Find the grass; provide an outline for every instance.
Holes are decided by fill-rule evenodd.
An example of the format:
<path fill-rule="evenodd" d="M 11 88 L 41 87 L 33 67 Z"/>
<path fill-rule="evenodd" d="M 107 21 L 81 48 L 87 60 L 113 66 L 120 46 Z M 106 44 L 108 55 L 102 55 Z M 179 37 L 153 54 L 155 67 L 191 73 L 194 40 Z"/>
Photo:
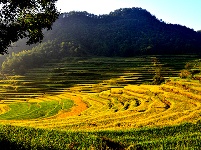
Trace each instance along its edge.
<path fill-rule="evenodd" d="M 72 106 L 73 108 L 74 102 L 73 101 L 69 99 L 70 100 L 62 99 L 61 101 L 62 105 L 62 109 L 68 111 Z"/>
<path fill-rule="evenodd" d="M 33 119 L 44 118 L 48 117 L 53 116 L 59 113 L 59 111 L 67 111 L 71 109 L 71 106 L 72 108 L 74 104 L 72 100 L 68 99 L 61 99 L 60 102 L 56 100 L 55 101 L 51 100 L 44 101 L 40 102 L 30 102 L 12 103 L 8 105 L 9 109 L 10 110 L 0 115 L 0 119 L 3 120 L 18 120 Z"/>
<path fill-rule="evenodd" d="M 1 148 L 5 148 L 9 147 L 12 149 L 30 149 L 28 150 L 37 149 L 55 149 L 59 150 L 68 149 L 93 149 L 97 150 L 114 149 L 120 150 L 121 149 L 140 149 L 144 150 L 151 149 L 173 149 L 177 150 L 184 149 L 193 149 L 198 150 L 201 146 L 201 133 L 200 131 L 201 127 L 201 123 L 194 124 L 187 123 L 176 126 L 170 126 L 159 128 L 146 128 L 127 130 L 114 130 L 83 132 L 58 131 L 56 130 L 48 130 L 32 128 L 17 127 L 8 125 L 0 126 L 0 140 Z"/>

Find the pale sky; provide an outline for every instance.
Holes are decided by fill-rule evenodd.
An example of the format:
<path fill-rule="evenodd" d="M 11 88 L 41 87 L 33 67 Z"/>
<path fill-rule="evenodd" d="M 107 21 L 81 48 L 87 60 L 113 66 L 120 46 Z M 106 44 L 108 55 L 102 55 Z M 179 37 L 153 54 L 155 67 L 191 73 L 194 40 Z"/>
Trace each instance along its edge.
<path fill-rule="evenodd" d="M 110 12 L 120 8 L 125 8 L 140 7 L 147 10 L 148 11 L 159 19 L 161 19 L 167 23 L 178 24 L 183 25 L 190 28 L 196 30 L 194 31 L 201 30 L 201 0 L 58 0 L 57 4 L 57 8 L 62 12 L 77 11 L 87 11 L 88 13 L 92 13 L 97 15 L 102 14 L 106 14 L 110 13 Z"/>

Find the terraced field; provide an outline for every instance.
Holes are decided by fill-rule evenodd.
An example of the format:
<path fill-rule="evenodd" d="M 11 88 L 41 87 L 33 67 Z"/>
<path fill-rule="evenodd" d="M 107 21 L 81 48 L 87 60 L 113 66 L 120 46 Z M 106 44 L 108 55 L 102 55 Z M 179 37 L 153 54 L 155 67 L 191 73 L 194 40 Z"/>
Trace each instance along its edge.
<path fill-rule="evenodd" d="M 2 98 L 0 106 L 0 114 L 1 124 L 9 124 L 13 125 L 64 130 L 106 130 L 127 129 L 132 128 L 174 125 L 186 122 L 190 122 L 197 123 L 201 118 L 201 86 L 200 81 L 179 79 L 177 77 L 169 79 L 163 85 L 154 85 L 138 84 L 144 81 L 149 81 L 154 73 L 154 68 L 150 66 L 152 58 L 139 57 L 134 59 L 106 59 L 99 58 L 87 60 L 76 59 L 76 61 L 69 63 L 53 64 L 49 64 L 43 68 L 32 70 L 24 76 L 15 76 L 2 82 L 1 86 L 14 87 L 18 89 L 14 92 L 12 88 L 2 88 Z M 166 64 L 163 57 L 163 66 L 162 74 L 165 76 L 176 76 L 184 62 L 180 61 L 177 65 L 169 59 L 177 61 L 184 57 L 172 58 L 166 57 L 166 62 L 171 61 L 174 65 Z M 55 68 L 51 68 L 54 64 Z"/>
<path fill-rule="evenodd" d="M 201 117 L 201 84 L 199 80 L 183 79 L 178 78 L 178 73 L 183 69 L 186 62 L 194 60 L 197 56 L 145 56 L 133 58 L 81 58 L 67 59 L 63 60 L 59 63 L 49 63 L 41 68 L 37 68 L 29 71 L 23 76 L 16 75 L 14 76 L 2 75 L 0 83 L 0 142 L 1 148 L 20 149 L 98 149 L 114 149 L 118 150 L 127 149 L 196 149 L 200 149 L 201 145 L 201 133 L 200 129 Z M 154 85 L 146 84 L 151 82 L 155 74 L 157 69 L 154 64 L 155 60 L 161 68 L 160 72 L 166 79 L 165 83 L 158 85 Z"/>
<path fill-rule="evenodd" d="M 44 94 L 49 95 L 54 95 L 61 94 L 66 91 L 70 91 L 74 90 L 75 92 L 80 91 L 84 93 L 95 93 L 115 87 L 123 87 L 129 84 L 139 84 L 152 81 L 153 76 L 155 73 L 155 68 L 153 64 L 153 59 L 157 58 L 159 64 L 162 66 L 161 73 L 164 77 L 176 77 L 181 69 L 183 69 L 186 62 L 193 60 L 197 58 L 197 56 L 188 56 L 146 56 L 131 58 L 67 58 L 58 62 L 53 63 L 49 63 L 42 67 L 29 70 L 26 74 L 22 76 L 18 75 L 0 75 L 0 100 L 3 102 L 24 101 L 30 98 L 34 98 L 43 96 Z"/>
<path fill-rule="evenodd" d="M 63 130 L 82 130 L 86 131 L 95 130 L 103 130 L 107 129 L 112 130 L 142 127 L 166 126 L 179 124 L 185 122 L 190 122 L 195 123 L 201 120 L 201 96 L 197 93 L 201 93 L 201 84 L 197 81 L 191 81 L 178 79 L 172 79 L 161 85 L 129 85 L 122 88 L 112 88 L 109 90 L 103 91 L 99 93 L 81 94 L 73 95 L 67 92 L 63 95 L 40 98 L 42 102 L 34 103 L 31 100 L 28 107 L 25 103 L 10 104 L 11 111 L 9 111 L 0 116 L 2 120 L 1 123 L 24 126 L 28 126 L 40 128 L 47 128 Z M 74 98 L 76 105 L 72 107 L 71 111 L 68 112 L 64 110 L 57 114 L 60 109 L 65 106 L 65 102 L 62 96 L 69 97 L 73 100 Z M 5 112 L 6 107 L 2 106 L 0 111 Z M 56 104 L 56 99 L 60 104 L 62 101 L 62 105 Z M 54 98 L 54 102 L 50 100 Z M 40 103 L 40 107 L 36 106 Z M 19 113 L 15 113 L 17 109 Z M 53 117 L 49 117 L 50 115 L 54 115 Z M 33 113 L 37 111 L 39 113 Z"/>

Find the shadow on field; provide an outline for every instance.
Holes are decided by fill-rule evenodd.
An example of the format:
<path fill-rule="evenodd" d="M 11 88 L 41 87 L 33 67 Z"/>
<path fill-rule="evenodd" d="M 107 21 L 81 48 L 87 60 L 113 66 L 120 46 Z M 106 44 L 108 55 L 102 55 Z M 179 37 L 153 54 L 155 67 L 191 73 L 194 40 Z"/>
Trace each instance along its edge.
<path fill-rule="evenodd" d="M 124 150 L 124 147 L 119 143 L 111 140 L 111 139 L 104 137 L 101 138 L 103 145 L 103 149 L 108 149 L 108 148 L 112 150 Z"/>
<path fill-rule="evenodd" d="M 0 149 L 3 150 L 26 150 L 23 146 L 14 142 L 12 144 L 10 141 L 6 140 L 1 140 L 0 143 Z"/>

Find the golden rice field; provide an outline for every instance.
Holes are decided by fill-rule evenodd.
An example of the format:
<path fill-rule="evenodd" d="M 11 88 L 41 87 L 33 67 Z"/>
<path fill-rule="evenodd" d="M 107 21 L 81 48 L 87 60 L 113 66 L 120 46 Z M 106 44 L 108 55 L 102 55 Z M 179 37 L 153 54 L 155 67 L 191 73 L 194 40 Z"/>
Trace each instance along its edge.
<path fill-rule="evenodd" d="M 95 58 L 87 59 L 81 58 L 70 61 L 64 61 L 60 63 L 50 63 L 43 67 L 30 70 L 25 76 L 6 76 L 1 77 L 0 86 L 0 116 L 1 124 L 5 124 L 30 127 L 65 130 L 87 131 L 98 130 L 111 130 L 128 129 L 144 127 L 153 127 L 175 125 L 187 122 L 195 123 L 201 120 L 201 82 L 194 80 L 180 79 L 177 77 L 180 69 L 182 69 L 186 61 L 195 59 L 194 57 L 185 56 L 159 57 L 162 68 L 161 72 L 167 79 L 165 83 L 161 85 L 154 85 L 142 84 L 151 80 L 154 74 L 154 69 L 152 63 L 152 59 L 156 57 L 147 57 L 146 56 L 133 58 Z"/>
<path fill-rule="evenodd" d="M 81 86 L 74 87 L 67 91 L 57 95 L 45 95 L 35 98 L 26 99 L 26 102 L 19 102 L 10 104 L 5 102 L 0 105 L 1 116 L 0 114 L 1 124 L 7 124 L 21 126 L 65 130 L 83 130 L 87 131 L 96 130 L 101 130 L 110 129 L 108 130 L 126 129 L 144 127 L 148 127 L 176 125 L 181 123 L 188 122 L 195 123 L 201 119 L 201 84 L 199 81 L 173 78 L 168 80 L 163 85 L 130 85 L 120 88 L 113 88 L 95 93 L 83 93 Z M 45 110 L 45 114 L 39 115 L 30 119 L 33 114 L 30 112 L 36 109 L 40 109 Z M 65 110 L 65 100 L 69 100 L 73 101 L 73 105 L 69 108 Z M 56 107 L 62 107 L 55 113 L 53 113 Z M 10 112 L 9 116 L 14 116 L 10 118 L 6 118 L 6 114 Z M 46 105 L 52 103 L 53 107 Z M 10 105 L 15 105 L 11 109 Z"/>
<path fill-rule="evenodd" d="M 201 74 L 196 73 L 196 78 L 192 79 L 180 79 L 178 75 L 186 63 L 198 58 L 190 54 L 189 56 L 142 56 L 134 58 L 67 58 L 57 63 L 49 63 L 42 67 L 29 70 L 25 75 L 10 75 L 0 74 L 0 141 L 1 149 L 62 149 L 85 149 L 98 150 L 113 149 L 117 150 L 146 149 L 194 149 L 199 150 L 201 146 L 200 126 L 201 120 L 201 84 L 198 79 Z M 167 80 L 160 85 L 151 85 L 153 77 L 156 73 L 157 69 L 153 63 L 156 58 L 162 76 Z M 201 68 L 192 68 L 197 71 Z M 199 67 L 201 63 L 196 63 Z"/>

